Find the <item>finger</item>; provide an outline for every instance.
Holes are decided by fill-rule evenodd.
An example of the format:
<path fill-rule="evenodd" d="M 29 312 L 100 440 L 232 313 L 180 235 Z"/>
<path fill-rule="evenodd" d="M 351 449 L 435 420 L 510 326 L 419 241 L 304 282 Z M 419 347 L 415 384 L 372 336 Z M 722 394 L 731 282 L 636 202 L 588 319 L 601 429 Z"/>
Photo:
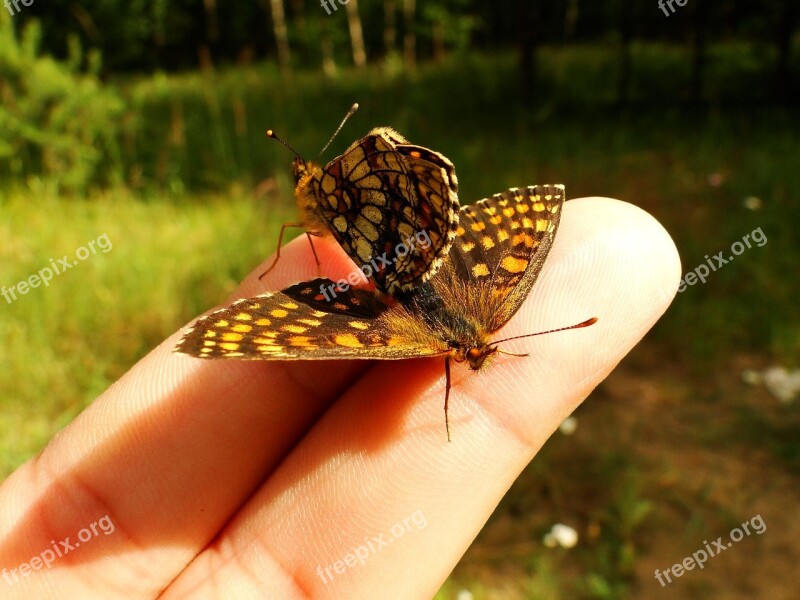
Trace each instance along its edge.
<path fill-rule="evenodd" d="M 281 362 L 205 361 L 171 352 L 181 333 L 177 332 L 144 358 L 69 425 L 36 458 L 19 468 L 0 491 L 0 566 L 17 567 L 66 538 L 76 541 L 77 533 L 106 517 L 114 532 L 98 534 L 46 567 L 15 573 L 13 590 L 25 597 L 43 597 L 44 589 L 59 589 L 65 596 L 80 597 L 91 590 L 107 597 L 113 589 L 136 590 L 149 596 L 166 586 L 187 563 L 205 545 L 326 408 L 366 365 L 362 362 Z M 271 260 L 253 271 L 234 296 L 249 295 L 318 275 L 305 235 L 286 247 L 276 269 L 262 282 L 257 279 Z M 337 277 L 354 267 L 333 244 L 315 240 L 326 273 Z M 112 567 L 101 581 L 91 575 L 99 562 Z"/>
<path fill-rule="evenodd" d="M 595 326 L 513 342 L 513 350 L 530 352 L 530 357 L 501 357 L 479 374 L 454 367 L 451 400 L 452 444 L 446 441 L 442 409 L 444 388 L 442 359 L 385 362 L 366 373 L 322 419 L 208 550 L 201 554 L 166 593 L 167 598 L 212 591 L 221 597 L 385 597 L 432 597 L 517 476 L 559 424 L 639 340 L 665 310 L 677 287 L 680 268 L 674 244 L 660 225 L 638 208 L 618 201 L 595 198 L 567 202 L 559 233 L 541 279 L 519 312 L 497 337 L 509 337 L 598 317 Z"/>

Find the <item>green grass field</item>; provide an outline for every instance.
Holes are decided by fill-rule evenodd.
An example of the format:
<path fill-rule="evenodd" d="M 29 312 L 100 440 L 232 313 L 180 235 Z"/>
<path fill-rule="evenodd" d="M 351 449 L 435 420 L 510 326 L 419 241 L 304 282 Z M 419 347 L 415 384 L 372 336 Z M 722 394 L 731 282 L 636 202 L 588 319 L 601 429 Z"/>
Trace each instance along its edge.
<path fill-rule="evenodd" d="M 218 302 L 260 258 L 274 250 L 280 222 L 291 213 L 280 207 L 268 209 L 263 202 L 236 191 L 228 195 L 198 196 L 191 203 L 152 195 L 142 199 L 122 190 L 94 196 L 90 201 L 38 195 L 34 204 L 29 194 L 15 193 L 2 202 L 0 231 L 7 241 L 0 251 L 3 285 L 10 287 L 65 255 L 74 263 L 76 250 L 105 234 L 112 247 L 107 252 L 99 251 L 51 280 L 49 286 L 32 289 L 11 302 L 2 299 L 0 362 L 5 366 L 0 375 L 0 408 L 1 469 L 5 474 L 34 453 L 90 401 L 172 331 L 189 318 Z"/>
<path fill-rule="evenodd" d="M 737 47 L 713 49 L 707 108 L 684 107 L 680 83 L 688 80 L 685 54 L 650 46 L 636 48 L 637 74 L 627 108 L 615 106 L 612 52 L 603 48 L 547 49 L 543 55 L 542 94 L 520 99 L 512 57 L 462 57 L 438 67 L 424 67 L 413 77 L 378 69 L 366 77 L 349 71 L 333 82 L 307 72 L 283 82 L 271 66 L 115 82 L 129 106 L 118 156 L 110 165 L 127 184 L 62 196 L 52 181 L 32 175 L 9 183 L 0 197 L 0 286 L 10 287 L 105 233 L 114 248 L 91 256 L 49 283 L 0 306 L 0 471 L 5 475 L 34 453 L 147 351 L 191 318 L 222 299 L 253 266 L 274 250 L 280 224 L 295 217 L 289 171 L 291 154 L 262 134 L 271 127 L 307 157 L 315 156 L 352 101 L 362 105 L 328 153 L 329 158 L 375 125 L 391 125 L 415 142 L 444 152 L 457 166 L 463 203 L 515 185 L 563 181 L 569 196 L 604 195 L 630 201 L 653 213 L 674 236 L 687 272 L 759 227 L 768 239 L 681 294 L 649 338 L 645 351 L 628 361 L 631 369 L 652 375 L 652 385 L 708 407 L 690 418 L 725 416 L 714 443 L 757 447 L 770 434 L 776 471 L 798 474 L 800 449 L 787 430 L 799 417 L 766 411 L 759 422 L 749 401 L 736 391 L 734 364 L 796 363 L 800 357 L 800 307 L 795 276 L 800 205 L 794 196 L 800 114 L 760 105 L 758 93 L 734 78 L 752 65 L 754 51 Z M 621 598 L 635 588 L 635 562 L 645 550 L 642 531 L 654 530 L 653 501 L 660 491 L 646 464 L 628 453 L 623 441 L 587 436 L 574 448 L 564 439 L 554 440 L 510 493 L 490 523 L 494 532 L 532 510 L 530 497 L 544 497 L 542 508 L 559 510 L 552 491 L 583 493 L 600 507 L 572 499 L 576 511 L 603 524 L 593 549 L 577 553 L 574 565 L 558 554 L 523 545 L 488 570 L 501 573 L 506 562 L 516 565 L 521 597 Z M 451 598 L 460 585 L 470 585 L 477 599 L 492 597 L 488 578 L 466 562 L 439 595 Z M 610 385 L 587 410 L 586 419 L 609 420 L 596 412 L 616 390 Z M 521 531 L 539 541 L 545 517 L 523 523 Z M 690 443 L 705 443 L 706 430 L 689 426 Z M 555 466 L 583 484 L 548 473 Z M 572 465 L 576 453 L 583 455 L 583 468 Z M 741 90 L 739 101 L 726 101 Z"/>

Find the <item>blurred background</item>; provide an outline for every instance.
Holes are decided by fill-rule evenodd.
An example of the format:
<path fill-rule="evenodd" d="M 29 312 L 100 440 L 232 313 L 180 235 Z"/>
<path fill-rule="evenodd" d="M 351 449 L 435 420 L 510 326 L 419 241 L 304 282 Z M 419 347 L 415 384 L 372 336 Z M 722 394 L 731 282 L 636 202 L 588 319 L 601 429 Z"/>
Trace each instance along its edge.
<path fill-rule="evenodd" d="M 569 196 L 607 195 L 637 204 L 658 218 L 677 241 L 687 282 L 662 320 L 551 440 L 507 495 L 442 589 L 437 598 L 791 598 L 800 556 L 800 414 L 800 305 L 798 301 L 800 124 L 799 5 L 793 0 L 647 0 L 496 0 L 260 0 L 35 1 L 9 0 L 0 9 L 0 402 L 0 475 L 5 476 L 36 452 L 96 396 L 167 335 L 226 296 L 243 276 L 274 250 L 281 222 L 296 220 L 289 152 L 263 135 L 271 127 L 306 157 L 314 158 L 353 101 L 362 105 L 324 157 L 329 160 L 374 126 L 390 125 L 416 143 L 441 151 L 457 166 L 462 204 L 515 185 L 563 181 Z M 759 515 L 767 529 L 745 536 L 717 557 L 662 586 L 655 575 Z M 78 256 L 77 265 L 44 284 L 17 285 L 46 268 L 55 269 L 63 255 Z"/>

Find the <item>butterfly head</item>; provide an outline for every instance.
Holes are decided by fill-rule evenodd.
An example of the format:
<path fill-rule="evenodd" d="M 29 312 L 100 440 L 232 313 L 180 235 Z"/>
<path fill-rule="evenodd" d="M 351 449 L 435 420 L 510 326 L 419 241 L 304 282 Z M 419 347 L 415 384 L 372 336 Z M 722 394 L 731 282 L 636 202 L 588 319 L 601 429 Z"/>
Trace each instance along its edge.
<path fill-rule="evenodd" d="M 308 231 L 316 232 L 321 235 L 326 235 L 328 231 L 328 225 L 318 217 L 318 191 L 314 177 L 319 175 L 320 167 L 316 164 L 298 157 L 293 162 L 293 169 L 295 181 L 295 194 L 304 225 Z"/>
<path fill-rule="evenodd" d="M 295 183 L 297 186 L 314 171 L 318 169 L 316 165 L 308 161 L 297 155 L 294 159 L 292 164 Z"/>
<path fill-rule="evenodd" d="M 524 357 L 529 355 L 526 353 L 515 353 L 502 350 L 499 348 L 499 344 L 506 341 L 513 340 L 545 334 L 591 326 L 598 320 L 594 317 L 577 324 L 565 327 L 507 338 L 490 342 L 486 339 L 476 339 L 464 344 L 454 344 L 453 348 L 455 351 L 453 355 L 455 362 L 467 362 L 471 370 L 477 370 L 481 368 L 485 360 L 496 353 L 498 353 L 510 356 Z"/>
<path fill-rule="evenodd" d="M 462 336 L 454 336 L 455 340 L 451 342 L 452 354 L 454 361 L 459 363 L 466 362 L 471 370 L 479 370 L 487 359 L 498 351 L 498 346 L 489 341 L 489 336 L 484 334 L 480 329 L 462 332 Z"/>
<path fill-rule="evenodd" d="M 473 346 L 465 349 L 461 355 L 460 361 L 457 355 L 456 361 L 458 362 L 467 361 L 470 369 L 477 370 L 481 368 L 485 360 L 490 356 L 496 353 L 498 350 L 497 346 L 492 346 L 488 344 L 478 346 Z"/>

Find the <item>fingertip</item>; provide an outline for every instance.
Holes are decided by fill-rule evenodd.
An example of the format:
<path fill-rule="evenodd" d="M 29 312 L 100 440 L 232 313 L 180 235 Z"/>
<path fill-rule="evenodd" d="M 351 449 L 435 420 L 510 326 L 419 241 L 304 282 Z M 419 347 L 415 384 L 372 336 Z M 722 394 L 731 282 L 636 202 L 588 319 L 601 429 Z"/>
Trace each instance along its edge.
<path fill-rule="evenodd" d="M 671 237 L 657 220 L 634 204 L 600 197 L 572 200 L 566 203 L 554 245 L 538 280 L 518 314 L 495 337 L 502 338 L 565 327 L 596 319 L 590 326 L 509 342 L 504 348 L 511 352 L 529 352 L 530 358 L 503 357 L 491 366 L 492 373 L 462 379 L 463 390 L 471 394 L 485 410 L 495 415 L 497 424 L 537 448 L 563 420 L 642 338 L 668 307 L 676 293 L 681 269 L 677 250 Z"/>

